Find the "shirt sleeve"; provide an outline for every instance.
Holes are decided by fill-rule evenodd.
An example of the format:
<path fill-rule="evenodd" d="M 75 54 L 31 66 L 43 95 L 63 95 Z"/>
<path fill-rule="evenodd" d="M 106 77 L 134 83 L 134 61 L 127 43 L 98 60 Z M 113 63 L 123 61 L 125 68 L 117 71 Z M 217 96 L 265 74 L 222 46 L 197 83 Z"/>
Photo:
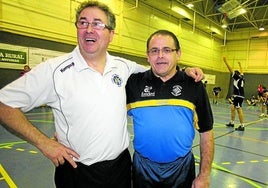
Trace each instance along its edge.
<path fill-rule="evenodd" d="M 7 85 L 0 90 L 0 101 L 5 104 L 14 108 L 19 108 L 25 112 L 42 105 L 47 103 L 49 98 L 53 92 L 52 93 L 53 88 L 52 77 L 52 72 L 49 67 L 49 63 L 45 62 L 38 65 L 26 74 Z"/>

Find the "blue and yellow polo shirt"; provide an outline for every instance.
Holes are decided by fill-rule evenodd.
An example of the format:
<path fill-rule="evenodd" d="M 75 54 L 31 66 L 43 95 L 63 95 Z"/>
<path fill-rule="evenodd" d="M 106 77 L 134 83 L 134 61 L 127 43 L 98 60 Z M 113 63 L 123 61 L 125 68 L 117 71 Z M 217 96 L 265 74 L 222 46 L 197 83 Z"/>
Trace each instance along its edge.
<path fill-rule="evenodd" d="M 187 153 L 191 151 L 192 146 L 195 135 L 195 129 L 201 133 L 213 129 L 213 117 L 211 108 L 207 94 L 202 82 L 196 82 L 182 71 L 178 71 L 170 80 L 164 82 L 153 74 L 151 70 L 145 72 L 131 75 L 126 85 L 128 115 L 133 117 L 134 133 L 134 149 L 144 157 L 156 162 L 164 163 L 173 161 L 180 157 L 184 157 Z"/>

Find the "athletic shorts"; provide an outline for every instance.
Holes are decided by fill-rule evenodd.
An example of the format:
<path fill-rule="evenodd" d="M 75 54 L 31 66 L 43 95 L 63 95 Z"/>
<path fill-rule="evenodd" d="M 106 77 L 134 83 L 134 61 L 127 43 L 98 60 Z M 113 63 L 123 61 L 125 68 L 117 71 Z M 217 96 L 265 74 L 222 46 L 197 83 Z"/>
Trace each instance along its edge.
<path fill-rule="evenodd" d="M 132 172 L 133 180 L 133 188 L 191 188 L 193 180 L 195 179 L 195 163 L 193 154 L 190 152 L 184 157 L 179 158 L 173 162 L 167 163 L 159 163 L 151 161 L 148 159 L 143 157 L 137 152 L 135 152 L 133 158 L 133 168 Z"/>
<path fill-rule="evenodd" d="M 237 96 L 232 97 L 235 98 L 233 100 L 233 104 L 235 107 L 235 108 L 239 109 L 238 108 L 242 107 L 243 102 L 244 98 Z"/>

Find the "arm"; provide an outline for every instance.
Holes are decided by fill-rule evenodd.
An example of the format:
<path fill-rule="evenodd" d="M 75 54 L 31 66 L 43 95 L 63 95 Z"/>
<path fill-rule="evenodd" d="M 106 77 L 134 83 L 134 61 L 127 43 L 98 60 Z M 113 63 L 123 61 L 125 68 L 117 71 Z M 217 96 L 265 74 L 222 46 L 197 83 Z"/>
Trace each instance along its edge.
<path fill-rule="evenodd" d="M 238 62 L 240 73 L 242 76 L 243 74 L 243 70 L 240 62 Z"/>
<path fill-rule="evenodd" d="M 55 166 L 59 166 L 59 165 L 64 163 L 66 159 L 74 168 L 78 167 L 72 157 L 78 158 L 79 156 L 77 153 L 61 144 L 52 139 L 51 139 L 41 132 L 34 126 L 32 125 L 23 113 L 19 109 L 8 106 L 0 102 L 0 122 L 4 125 L 9 128 L 13 131 L 17 133 L 25 139 L 35 146 L 48 158 L 53 162 Z"/>
<path fill-rule="evenodd" d="M 144 72 L 148 70 L 150 68 L 143 65 L 137 64 L 137 66 L 135 68 L 134 73 Z"/>
<path fill-rule="evenodd" d="M 233 73 L 233 69 L 231 67 L 228 63 L 225 56 L 224 58 L 223 56 L 223 60 L 226 65 L 228 69 L 231 74 Z"/>
<path fill-rule="evenodd" d="M 202 69 L 196 67 L 194 68 L 186 68 L 185 71 L 186 74 L 194 79 L 195 79 L 196 82 L 200 81 L 205 78 L 204 74 L 202 70 Z M 137 67 L 136 65 L 134 73 L 143 72 L 148 70 L 149 68 L 142 65 L 137 64 Z"/>
<path fill-rule="evenodd" d="M 198 175 L 193 182 L 192 188 L 197 188 L 201 187 L 208 188 L 210 183 L 210 176 L 211 168 L 213 160 L 214 154 L 214 140 L 213 131 L 212 130 L 202 133 L 200 133 L 200 154 L 201 158 L 200 165 L 199 173 Z"/>
<path fill-rule="evenodd" d="M 202 70 L 202 69 L 196 67 L 194 68 L 186 68 L 185 71 L 186 74 L 194 79 L 196 83 L 197 82 L 200 81 L 205 78 L 204 74 Z"/>

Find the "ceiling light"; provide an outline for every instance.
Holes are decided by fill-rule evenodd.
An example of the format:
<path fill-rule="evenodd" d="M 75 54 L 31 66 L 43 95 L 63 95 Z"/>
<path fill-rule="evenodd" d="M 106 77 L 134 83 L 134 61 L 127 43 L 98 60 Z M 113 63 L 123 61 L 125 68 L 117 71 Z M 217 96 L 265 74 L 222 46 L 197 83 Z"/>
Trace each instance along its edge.
<path fill-rule="evenodd" d="M 221 27 L 225 29 L 226 27 L 227 29 L 227 25 L 226 24 L 222 24 Z"/>
<path fill-rule="evenodd" d="M 184 9 L 178 6 L 174 6 L 170 9 L 173 11 L 182 16 L 183 19 L 183 17 L 186 18 L 191 19 L 191 15 Z"/>
<path fill-rule="evenodd" d="M 264 27 L 260 27 L 259 30 L 260 31 L 264 31 L 266 29 Z"/>
<path fill-rule="evenodd" d="M 186 6 L 191 9 L 192 8 L 195 6 L 191 3 L 187 4 Z"/>

